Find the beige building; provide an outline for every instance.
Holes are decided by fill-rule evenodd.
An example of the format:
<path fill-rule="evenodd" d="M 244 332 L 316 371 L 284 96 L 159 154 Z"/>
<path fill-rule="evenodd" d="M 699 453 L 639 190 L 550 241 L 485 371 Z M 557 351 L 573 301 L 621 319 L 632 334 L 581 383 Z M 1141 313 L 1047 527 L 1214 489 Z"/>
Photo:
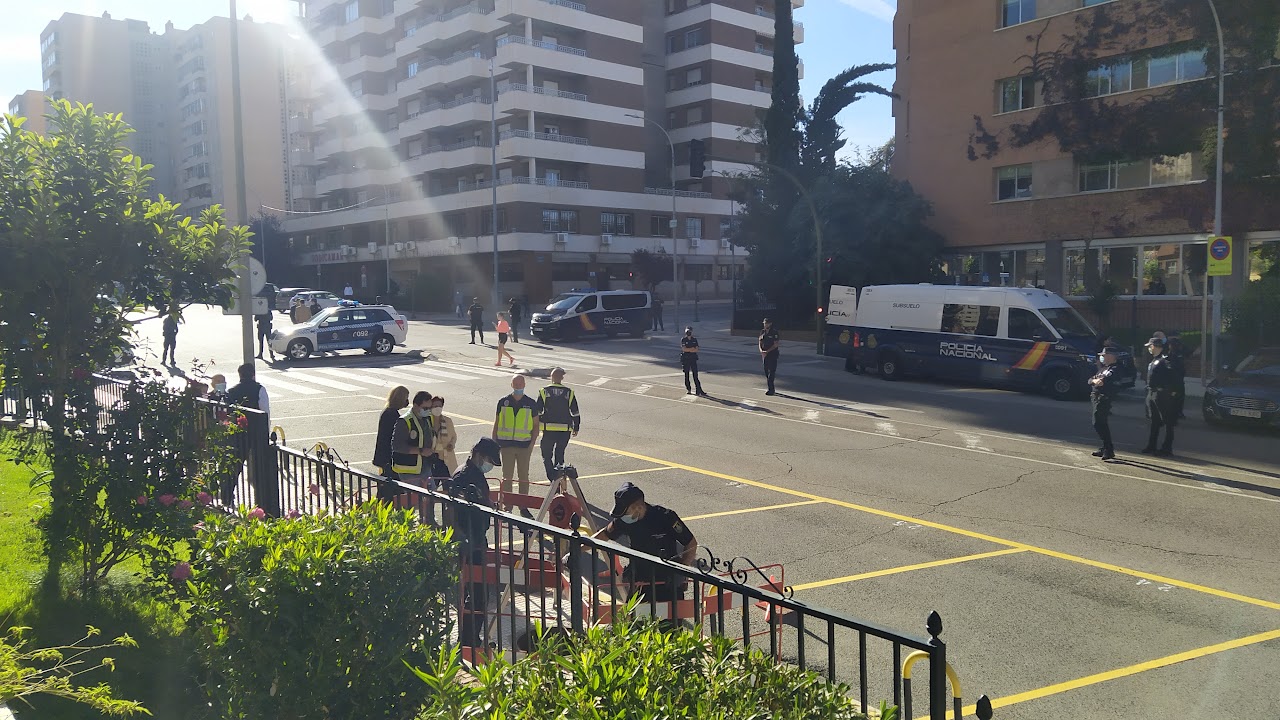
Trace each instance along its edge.
<path fill-rule="evenodd" d="M 895 108 L 897 147 L 892 170 L 935 205 L 933 224 L 953 249 L 946 268 L 957 284 L 1033 285 L 1082 299 L 1092 278 L 1111 281 L 1123 296 L 1139 298 L 1125 309 L 1124 324 L 1181 329 L 1199 328 L 1206 248 L 1213 217 L 1213 186 L 1201 151 L 1096 161 L 1062 152 L 1053 139 L 1019 147 L 1009 141 L 1012 126 L 1030 123 L 1047 110 L 1043 79 L 1032 75 L 1029 59 L 1038 47 L 1056 49 L 1103 11 L 1122 13 L 1135 6 L 1131 0 L 899 0 L 894 30 L 898 67 Z M 1132 32 L 1109 39 L 1081 71 L 1078 96 L 1050 98 L 1050 102 L 1131 102 L 1185 83 L 1216 83 L 1216 65 L 1207 63 L 1205 48 L 1214 46 L 1185 27 L 1150 38 Z M 1237 259 L 1250 244 L 1280 241 L 1280 217 L 1251 214 L 1237 240 Z M 1001 142 L 1001 149 L 990 158 L 983 151 L 983 130 Z M 1243 258 L 1227 288 L 1237 287 L 1248 271 Z M 1213 107 L 1206 107 L 1199 132 L 1212 132 Z"/>
<path fill-rule="evenodd" d="M 27 122 L 23 125 L 24 129 L 42 135 L 46 132 L 47 122 L 45 116 L 48 111 L 44 93 L 38 90 L 29 90 L 11 99 L 8 108 L 8 114 L 18 117 L 26 118 Z"/>
<path fill-rule="evenodd" d="M 305 122 L 314 132 L 306 157 L 316 185 L 315 215 L 296 216 L 287 223 L 303 265 L 315 269 L 317 286 L 336 288 L 349 281 L 366 295 L 383 292 L 387 269 L 406 294 L 420 286 L 438 300 L 457 292 L 489 298 L 493 275 L 493 203 L 496 190 L 500 293 L 540 301 L 573 286 L 629 287 L 630 253 L 637 248 L 681 256 L 684 299 L 726 296 L 744 260 L 727 239 L 732 210 L 723 173 L 748 169 L 757 149 L 740 136 L 770 104 L 773 20 L 764 3 L 747 0 L 636 2 L 632 0 L 495 0 L 419 2 L 408 0 L 308 0 L 305 13 L 311 38 L 329 63 L 321 100 Z M 703 140 L 710 156 L 705 177 L 691 177 L 688 152 L 691 140 Z"/>
<path fill-rule="evenodd" d="M 153 166 L 153 191 L 180 202 L 192 216 L 214 203 L 224 206 L 229 220 L 245 222 L 263 206 L 284 208 L 289 199 L 286 121 L 287 64 L 297 56 L 284 27 L 246 20 L 240 24 L 241 90 L 243 100 L 247 193 L 247 208 L 238 207 L 235 178 L 231 90 L 229 19 L 217 18 L 181 31 L 168 24 L 163 34 L 152 33 L 146 22 L 66 13 L 48 25 L 40 37 L 45 91 L 50 97 L 93 104 L 99 112 L 119 112 L 136 131 L 128 141 L 132 149 Z"/>

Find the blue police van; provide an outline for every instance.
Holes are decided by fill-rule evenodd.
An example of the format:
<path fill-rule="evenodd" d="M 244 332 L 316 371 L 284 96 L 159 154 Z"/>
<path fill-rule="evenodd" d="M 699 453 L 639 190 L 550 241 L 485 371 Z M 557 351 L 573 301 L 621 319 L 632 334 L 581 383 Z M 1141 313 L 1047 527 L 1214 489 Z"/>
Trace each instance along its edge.
<path fill-rule="evenodd" d="M 651 326 L 651 297 L 648 291 L 625 290 L 611 291 L 583 290 L 564 293 L 552 299 L 542 312 L 534 313 L 531 318 L 531 332 L 540 340 L 559 339 L 569 341 L 588 335 L 605 335 L 611 338 L 621 333 L 641 338 Z"/>
<path fill-rule="evenodd" d="M 1038 288 L 936 286 L 924 285 L 868 286 L 861 291 L 852 322 L 842 329 L 831 328 L 849 348 L 845 369 L 855 372 L 875 371 L 889 381 L 909 375 L 929 376 L 981 384 L 1044 392 L 1059 400 L 1087 396 L 1087 380 L 1097 372 L 1096 344 L 1099 336 L 1086 320 L 1058 295 Z M 1120 359 L 1126 370 L 1122 385 L 1136 382 L 1132 358 L 1127 352 Z"/>

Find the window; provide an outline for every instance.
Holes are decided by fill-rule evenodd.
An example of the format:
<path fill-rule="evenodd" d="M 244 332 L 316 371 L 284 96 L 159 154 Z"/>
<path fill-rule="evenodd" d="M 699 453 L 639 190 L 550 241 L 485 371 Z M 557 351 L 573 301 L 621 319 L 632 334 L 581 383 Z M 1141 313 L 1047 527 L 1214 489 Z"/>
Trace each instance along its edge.
<path fill-rule="evenodd" d="M 1131 61 L 1125 60 L 1114 64 L 1104 65 L 1089 71 L 1086 75 L 1084 87 L 1084 97 L 1095 97 L 1130 91 L 1133 87 L 1133 67 Z"/>
<path fill-rule="evenodd" d="M 359 4 L 358 0 L 352 0 L 344 6 L 344 17 L 345 23 L 351 23 L 356 21 L 359 16 Z"/>
<path fill-rule="evenodd" d="M 578 224 L 578 214 L 576 210 L 551 209 L 543 209 L 542 216 L 543 232 L 577 232 Z"/>
<path fill-rule="evenodd" d="M 625 213 L 601 212 L 600 217 L 601 233 L 629 236 L 634 234 L 634 225 L 633 214 Z"/>
<path fill-rule="evenodd" d="M 559 185 L 560 179 L 560 171 L 555 169 L 548 169 L 544 171 L 544 183 L 548 186 L 555 186 Z"/>
<path fill-rule="evenodd" d="M 678 36 L 673 34 L 666 37 L 666 54 L 672 54 L 678 51 Z"/>
<path fill-rule="evenodd" d="M 670 229 L 671 216 L 661 215 L 651 215 L 651 229 L 650 234 L 654 237 L 671 237 L 671 227 Z"/>
<path fill-rule="evenodd" d="M 1160 156 L 1151 160 L 1151 176 L 1150 184 L 1154 186 L 1187 183 L 1194 180 L 1194 162 L 1192 153 L 1186 153 L 1176 156 Z"/>
<path fill-rule="evenodd" d="M 685 49 L 696 47 L 706 43 L 706 32 L 704 28 L 695 28 L 685 33 Z"/>
<path fill-rule="evenodd" d="M 362 78 L 355 78 L 348 83 L 348 87 L 350 94 L 353 98 L 363 96 L 363 87 Z"/>
<path fill-rule="evenodd" d="M 703 237 L 702 232 L 703 226 L 701 217 L 687 217 L 686 220 L 685 234 L 686 238 L 697 238 L 699 239 Z"/>
<path fill-rule="evenodd" d="M 1085 192 L 1146 187 L 1150 182 L 1150 166 L 1148 161 L 1109 161 L 1111 162 L 1081 164 L 1079 171 L 1079 192 Z"/>
<path fill-rule="evenodd" d="M 421 114 L 421 100 L 416 98 L 407 101 L 406 106 L 406 117 L 409 119 L 415 118 Z"/>
<path fill-rule="evenodd" d="M 449 237 L 461 237 L 465 236 L 467 231 L 466 214 L 461 212 L 449 213 L 445 215 L 445 228 Z"/>
<path fill-rule="evenodd" d="M 491 208 L 486 208 L 481 214 L 482 226 L 482 230 L 481 234 L 487 236 L 493 234 L 493 214 Z M 506 233 L 510 231 L 507 220 L 507 215 L 506 208 L 498 208 L 498 233 Z"/>
<path fill-rule="evenodd" d="M 408 142 L 407 147 L 407 154 L 409 158 L 416 158 L 422 154 L 422 139 L 413 139 Z"/>
<path fill-rule="evenodd" d="M 576 283 L 586 281 L 588 277 L 588 272 L 587 263 L 568 263 L 554 262 L 552 265 L 552 281 L 567 281 Z"/>
<path fill-rule="evenodd" d="M 998 85 L 999 101 L 999 112 L 1004 113 L 1035 107 L 1035 82 L 1033 77 L 1028 75 L 1014 78 L 1010 78 L 999 81 Z"/>
<path fill-rule="evenodd" d="M 191 145 L 187 149 L 187 157 L 198 157 L 208 155 L 207 144 L 203 141 Z"/>
<path fill-rule="evenodd" d="M 389 131 L 398 128 L 398 114 L 396 110 L 387 111 L 385 118 L 385 129 Z"/>
<path fill-rule="evenodd" d="M 946 333 L 992 337 L 996 336 L 998 329 L 1000 306 L 984 306 L 969 304 L 944 304 L 943 309 L 942 320 L 940 331 Z"/>
<path fill-rule="evenodd" d="M 697 85 L 702 83 L 702 68 L 694 68 L 686 71 L 686 86 L 690 86 Z"/>
<path fill-rule="evenodd" d="M 416 60 L 408 63 L 406 67 L 405 74 L 405 78 L 413 78 L 418 74 L 419 68 L 419 64 Z"/>
<path fill-rule="evenodd" d="M 588 295 L 582 299 L 580 303 L 577 305 L 576 310 L 579 313 L 589 312 L 595 310 L 597 307 L 597 296 L 593 295 Z"/>
<path fill-rule="evenodd" d="M 1207 76 L 1208 70 L 1205 60 L 1205 50 L 1190 50 L 1178 53 L 1151 58 L 1147 64 L 1147 83 L 1150 87 L 1198 79 Z"/>
<path fill-rule="evenodd" d="M 1036 0 L 1002 0 L 1003 7 L 1002 18 L 1002 27 L 1007 27 L 1035 20 L 1036 10 Z"/>
<path fill-rule="evenodd" d="M 641 308 L 646 305 L 646 296 L 641 293 L 620 293 L 601 296 L 601 304 L 603 309 L 610 311 L 623 310 Z"/>
<path fill-rule="evenodd" d="M 1039 340 L 1048 341 L 1054 338 L 1037 315 L 1032 311 L 1021 308 L 1009 308 L 1008 325 L 1008 335 L 1009 339 Z"/>
<path fill-rule="evenodd" d="M 380 16 L 386 16 L 394 13 L 394 8 L 395 0 L 382 0 Z"/>
<path fill-rule="evenodd" d="M 686 110 L 686 124 L 691 125 L 700 124 L 703 120 L 702 107 L 691 107 Z"/>
<path fill-rule="evenodd" d="M 997 200 L 1004 200 L 1026 198 L 1032 197 L 1032 167 L 1030 164 L 1011 166 L 997 169 Z"/>

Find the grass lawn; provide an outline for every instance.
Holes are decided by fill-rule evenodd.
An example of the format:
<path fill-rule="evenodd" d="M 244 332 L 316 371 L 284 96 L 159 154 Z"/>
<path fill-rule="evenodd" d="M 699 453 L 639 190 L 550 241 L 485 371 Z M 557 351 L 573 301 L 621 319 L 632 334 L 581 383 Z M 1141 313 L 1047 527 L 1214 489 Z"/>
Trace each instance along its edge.
<path fill-rule="evenodd" d="M 175 610 L 148 597 L 135 573 L 138 563 L 115 568 L 109 582 L 91 597 L 71 591 L 66 579 L 52 592 L 41 584 L 47 565 L 33 522 L 48 495 L 39 488 L 33 491 L 29 484 L 37 472 L 28 467 L 14 464 L 4 443 L 0 441 L 0 632 L 15 625 L 32 627 L 29 648 L 71 643 L 84 636 L 86 624 L 101 629 L 99 641 L 129 634 L 139 643 L 137 649 L 117 649 L 110 653 L 116 659 L 116 671 L 91 673 L 83 678 L 84 684 L 108 683 L 114 688 L 116 697 L 139 700 L 158 718 L 179 719 L 194 716 L 199 702 L 193 688 L 191 652 L 181 633 L 182 619 Z M 31 710 L 19 702 L 13 709 L 20 720 L 85 720 L 102 717 L 98 712 L 59 698 L 40 698 Z"/>

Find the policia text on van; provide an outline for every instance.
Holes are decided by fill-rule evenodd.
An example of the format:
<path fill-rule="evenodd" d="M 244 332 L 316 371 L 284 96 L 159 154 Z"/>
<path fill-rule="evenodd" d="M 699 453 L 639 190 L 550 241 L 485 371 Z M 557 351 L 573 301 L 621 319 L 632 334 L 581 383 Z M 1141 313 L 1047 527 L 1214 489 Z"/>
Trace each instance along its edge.
<path fill-rule="evenodd" d="M 845 368 L 854 371 L 875 370 L 890 381 L 908 374 L 942 377 L 969 382 L 1043 391 L 1060 400 L 1087 396 L 1089 379 L 1095 372 L 1097 333 L 1064 299 L 1043 289 L 933 286 L 927 285 L 872 286 L 863 289 L 850 328 L 850 351 Z M 1120 384 L 1134 385 L 1132 374 Z M 1132 359 L 1126 355 L 1122 360 L 1132 366 Z"/>

